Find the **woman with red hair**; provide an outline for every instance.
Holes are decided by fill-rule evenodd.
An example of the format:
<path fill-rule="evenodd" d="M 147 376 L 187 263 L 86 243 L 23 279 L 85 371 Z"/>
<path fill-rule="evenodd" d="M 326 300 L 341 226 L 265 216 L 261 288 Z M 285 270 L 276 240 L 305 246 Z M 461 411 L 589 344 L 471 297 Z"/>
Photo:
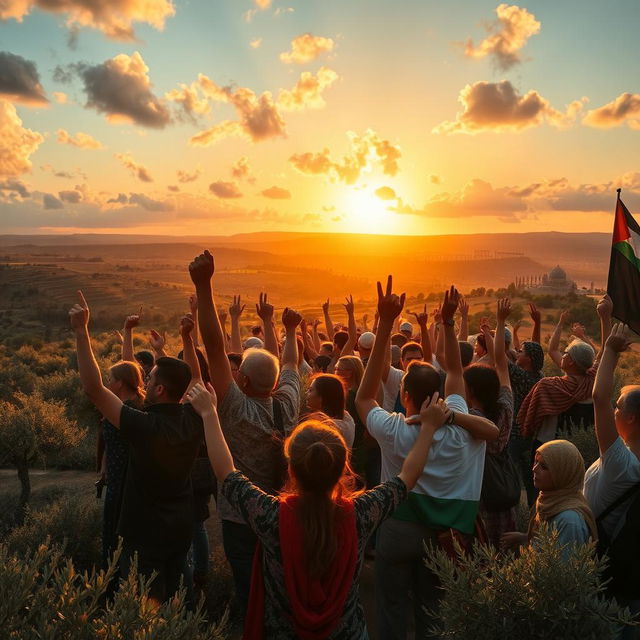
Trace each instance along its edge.
<path fill-rule="evenodd" d="M 437 393 L 423 403 L 420 414 L 420 433 L 398 476 L 364 493 L 355 492 L 346 443 L 339 431 L 331 425 L 310 419 L 297 426 L 284 443 L 288 465 L 288 482 L 281 496 L 267 495 L 236 470 L 218 421 L 215 394 L 210 386 L 207 391 L 198 383 L 188 393 L 186 399 L 202 417 L 209 456 L 215 473 L 222 485 L 222 494 L 245 519 L 259 538 L 261 549 L 255 556 L 249 606 L 245 620 L 244 640 L 266 638 L 316 640 L 327 639 L 362 640 L 368 638 L 363 610 L 359 601 L 358 582 L 367 540 L 383 520 L 390 516 L 422 474 L 434 432 L 446 421 L 448 412 Z"/>

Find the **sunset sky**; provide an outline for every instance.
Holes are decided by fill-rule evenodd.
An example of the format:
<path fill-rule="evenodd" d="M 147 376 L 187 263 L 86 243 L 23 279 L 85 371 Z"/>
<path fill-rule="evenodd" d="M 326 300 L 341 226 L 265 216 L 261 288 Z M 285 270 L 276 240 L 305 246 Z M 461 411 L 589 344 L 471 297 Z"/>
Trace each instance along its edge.
<path fill-rule="evenodd" d="M 519 5 L 475 0 L 28 0 L 0 1 L 0 233 L 96 232 L 211 235 L 280 230 L 413 234 L 548 231 L 611 231 L 616 186 L 632 212 L 640 213 L 640 89 L 637 62 L 640 58 L 639 1 L 532 0 Z"/>

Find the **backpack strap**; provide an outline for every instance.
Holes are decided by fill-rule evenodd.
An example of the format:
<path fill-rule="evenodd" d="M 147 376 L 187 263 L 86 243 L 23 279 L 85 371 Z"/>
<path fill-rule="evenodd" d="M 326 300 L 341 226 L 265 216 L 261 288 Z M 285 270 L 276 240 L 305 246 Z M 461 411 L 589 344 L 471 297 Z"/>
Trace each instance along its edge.
<path fill-rule="evenodd" d="M 596 519 L 596 523 L 600 522 L 603 519 L 619 506 L 622 504 L 640 489 L 640 482 L 629 488 L 619 497 L 602 512 Z"/>

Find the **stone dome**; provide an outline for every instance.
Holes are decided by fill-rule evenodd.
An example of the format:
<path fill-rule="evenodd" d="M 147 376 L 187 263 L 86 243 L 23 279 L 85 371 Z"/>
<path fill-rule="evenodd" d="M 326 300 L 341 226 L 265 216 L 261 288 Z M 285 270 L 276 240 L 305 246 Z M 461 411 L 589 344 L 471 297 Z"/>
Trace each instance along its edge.
<path fill-rule="evenodd" d="M 558 265 L 550 271 L 549 276 L 549 280 L 557 282 L 566 282 L 567 278 L 566 272 Z"/>

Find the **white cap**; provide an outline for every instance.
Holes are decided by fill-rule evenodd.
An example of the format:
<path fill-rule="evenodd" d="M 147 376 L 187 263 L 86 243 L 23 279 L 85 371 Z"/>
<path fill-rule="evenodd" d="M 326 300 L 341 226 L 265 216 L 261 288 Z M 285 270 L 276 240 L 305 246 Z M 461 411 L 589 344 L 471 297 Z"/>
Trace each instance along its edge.
<path fill-rule="evenodd" d="M 243 344 L 244 349 L 255 348 L 260 348 L 260 349 L 264 348 L 264 344 L 262 340 L 256 336 L 252 336 L 245 340 L 244 345 Z"/>
<path fill-rule="evenodd" d="M 375 334 L 371 332 L 365 332 L 360 335 L 358 342 L 358 345 L 364 349 L 368 349 L 368 350 L 372 349 L 375 341 Z"/>

